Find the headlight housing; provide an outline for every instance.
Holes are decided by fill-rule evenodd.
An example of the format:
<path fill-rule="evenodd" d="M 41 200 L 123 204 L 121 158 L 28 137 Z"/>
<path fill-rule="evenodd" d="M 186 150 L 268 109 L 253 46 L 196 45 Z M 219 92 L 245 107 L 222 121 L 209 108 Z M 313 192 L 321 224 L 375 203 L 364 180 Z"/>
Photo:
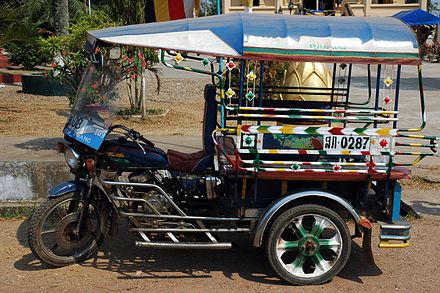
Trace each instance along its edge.
<path fill-rule="evenodd" d="M 80 153 L 76 150 L 73 148 L 69 146 L 66 146 L 64 150 L 64 155 L 66 162 L 71 169 L 75 170 L 79 167 L 80 163 Z"/>

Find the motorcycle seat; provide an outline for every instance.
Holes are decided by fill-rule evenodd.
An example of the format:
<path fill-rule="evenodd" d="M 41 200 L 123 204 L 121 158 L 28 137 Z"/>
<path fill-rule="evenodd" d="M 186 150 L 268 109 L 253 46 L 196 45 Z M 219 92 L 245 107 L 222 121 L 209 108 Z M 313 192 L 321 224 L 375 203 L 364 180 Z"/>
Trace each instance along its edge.
<path fill-rule="evenodd" d="M 203 150 L 193 153 L 184 153 L 174 150 L 168 149 L 167 154 L 169 163 L 172 169 L 179 171 L 196 172 L 200 172 L 205 170 L 211 161 L 212 157 Z"/>

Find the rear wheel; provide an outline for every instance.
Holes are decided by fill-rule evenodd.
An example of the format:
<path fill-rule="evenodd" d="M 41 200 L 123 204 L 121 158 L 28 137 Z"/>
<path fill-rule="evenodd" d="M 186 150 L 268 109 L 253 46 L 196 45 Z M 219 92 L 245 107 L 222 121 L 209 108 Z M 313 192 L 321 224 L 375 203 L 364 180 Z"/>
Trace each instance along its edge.
<path fill-rule="evenodd" d="M 281 278 L 290 283 L 298 285 L 305 285 L 320 284 L 329 281 L 342 270 L 348 260 L 351 250 L 351 237 L 347 226 L 344 220 L 336 213 L 325 207 L 317 205 L 302 205 L 287 210 L 277 217 L 270 228 L 266 244 L 266 251 L 268 259 L 272 267 Z"/>
<path fill-rule="evenodd" d="M 102 242 L 109 226 L 107 211 L 99 201 L 93 201 L 90 203 L 89 210 L 84 231 L 79 237 L 75 232 L 83 206 L 82 202 L 74 197 L 74 193 L 70 193 L 59 197 L 49 199 L 44 203 L 34 212 L 29 221 L 28 234 L 28 239 L 31 250 L 40 260 L 52 266 L 60 267 L 83 261 L 95 254 L 99 246 Z"/>

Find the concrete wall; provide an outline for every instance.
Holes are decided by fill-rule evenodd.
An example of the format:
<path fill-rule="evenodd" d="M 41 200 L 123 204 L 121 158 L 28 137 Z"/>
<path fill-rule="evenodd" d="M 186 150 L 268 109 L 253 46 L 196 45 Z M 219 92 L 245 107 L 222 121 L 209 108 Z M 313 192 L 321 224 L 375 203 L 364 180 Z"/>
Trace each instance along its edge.
<path fill-rule="evenodd" d="M 47 197 L 47 191 L 54 186 L 71 178 L 70 172 L 64 161 L 0 161 L 0 202 L 11 201 L 34 200 Z"/>

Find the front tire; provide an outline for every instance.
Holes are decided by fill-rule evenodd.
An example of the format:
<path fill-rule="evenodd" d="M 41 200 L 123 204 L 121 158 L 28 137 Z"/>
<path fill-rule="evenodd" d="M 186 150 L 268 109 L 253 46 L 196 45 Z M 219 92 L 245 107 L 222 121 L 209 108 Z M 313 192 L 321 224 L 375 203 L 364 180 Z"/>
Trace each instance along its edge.
<path fill-rule="evenodd" d="M 348 227 L 343 219 L 335 212 L 325 207 L 318 205 L 300 205 L 284 212 L 277 217 L 270 228 L 266 244 L 266 251 L 269 262 L 276 273 L 284 280 L 292 284 L 299 285 L 312 285 L 325 283 L 330 280 L 343 269 L 349 258 L 351 251 L 351 239 Z"/>
<path fill-rule="evenodd" d="M 32 215 L 29 221 L 28 234 L 28 239 L 29 245 L 34 255 L 43 262 L 51 266 L 60 267 L 84 261 L 94 255 L 103 241 L 104 237 L 107 232 L 109 227 L 108 215 L 103 203 L 96 201 L 92 201 L 89 206 L 89 210 L 84 231 L 80 237 L 75 234 L 74 230 L 76 229 L 82 208 L 82 201 L 75 198 L 75 193 L 73 192 L 56 198 L 50 198 L 39 207 Z"/>

